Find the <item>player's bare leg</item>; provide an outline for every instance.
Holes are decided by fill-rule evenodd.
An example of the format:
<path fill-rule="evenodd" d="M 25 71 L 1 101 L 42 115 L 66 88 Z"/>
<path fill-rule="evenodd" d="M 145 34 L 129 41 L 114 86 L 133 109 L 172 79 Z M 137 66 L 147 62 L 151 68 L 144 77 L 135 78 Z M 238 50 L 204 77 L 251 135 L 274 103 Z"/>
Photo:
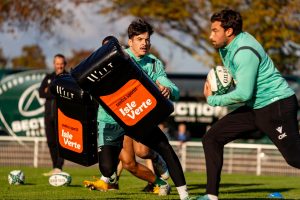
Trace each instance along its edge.
<path fill-rule="evenodd" d="M 170 190 L 168 183 L 159 178 L 148 168 L 146 166 L 136 162 L 134 149 L 133 146 L 133 141 L 130 137 L 126 136 L 124 138 L 123 144 L 123 148 L 120 154 L 119 158 L 122 162 L 123 168 L 126 169 L 134 175 L 139 178 L 146 181 L 154 184 L 158 186 L 154 189 L 153 193 L 157 193 L 160 195 L 165 195 L 169 194 Z"/>
<path fill-rule="evenodd" d="M 147 168 L 149 168 L 154 174 L 155 172 L 154 171 L 153 164 L 151 159 L 145 159 L 145 161 Z"/>
<path fill-rule="evenodd" d="M 133 148 L 133 141 L 130 137 L 126 136 L 124 138 L 123 145 L 123 149 L 122 149 L 119 157 L 122 162 L 123 168 L 128 170 L 129 171 L 134 175 L 146 181 L 150 182 L 154 182 L 156 178 L 156 177 L 150 169 L 143 165 L 137 162 L 136 162 L 134 149 Z"/>
<path fill-rule="evenodd" d="M 152 192 L 155 186 L 153 183 L 148 182 L 146 186 L 144 187 L 142 191 L 145 192 Z M 151 159 L 145 159 L 146 166 L 155 174 L 152 161 Z"/>

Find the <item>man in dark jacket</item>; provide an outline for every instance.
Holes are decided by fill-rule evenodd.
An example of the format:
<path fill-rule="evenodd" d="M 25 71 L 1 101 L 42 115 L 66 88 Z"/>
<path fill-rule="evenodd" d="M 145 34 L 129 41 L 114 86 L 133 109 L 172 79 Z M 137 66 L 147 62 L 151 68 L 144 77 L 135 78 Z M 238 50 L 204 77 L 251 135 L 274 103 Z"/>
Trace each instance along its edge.
<path fill-rule="evenodd" d="M 65 71 L 66 61 L 65 56 L 61 54 L 55 54 L 53 62 L 55 70 L 52 74 L 47 74 L 43 80 L 39 89 L 39 94 L 41 98 L 45 98 L 46 99 L 45 106 L 45 114 L 44 118 L 45 122 L 45 129 L 47 140 L 47 142 L 52 160 L 53 168 L 52 170 L 48 172 L 43 174 L 45 176 L 50 176 L 53 174 L 61 172 L 64 163 L 64 159 L 58 156 L 57 135 L 55 131 L 55 110 L 56 112 L 55 105 L 55 99 L 53 94 L 51 94 L 50 89 L 50 85 L 57 75 L 64 73 L 68 73 Z"/>

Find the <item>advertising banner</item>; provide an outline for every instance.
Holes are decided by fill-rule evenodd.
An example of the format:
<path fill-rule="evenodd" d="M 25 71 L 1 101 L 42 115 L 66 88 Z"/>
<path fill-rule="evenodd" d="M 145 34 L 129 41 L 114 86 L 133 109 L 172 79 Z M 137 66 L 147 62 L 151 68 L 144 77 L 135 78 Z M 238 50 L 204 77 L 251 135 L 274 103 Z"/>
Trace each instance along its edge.
<path fill-rule="evenodd" d="M 46 70 L 28 70 L 10 74 L 5 76 L 0 81 L 0 127 L 1 135 L 20 136 L 26 136 L 30 137 L 43 136 L 45 135 L 44 130 L 44 106 L 45 100 L 39 97 L 38 89 L 40 86 L 42 80 L 46 74 Z"/>

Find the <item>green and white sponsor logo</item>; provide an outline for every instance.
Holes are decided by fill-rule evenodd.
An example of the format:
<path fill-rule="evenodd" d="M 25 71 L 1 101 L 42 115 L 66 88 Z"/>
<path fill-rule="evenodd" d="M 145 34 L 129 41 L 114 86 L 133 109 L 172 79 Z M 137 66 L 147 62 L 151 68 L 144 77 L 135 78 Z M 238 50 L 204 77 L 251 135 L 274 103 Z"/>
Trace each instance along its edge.
<path fill-rule="evenodd" d="M 25 71 L 12 74 L 6 77 L 0 81 L 0 126 L 8 135 L 15 136 L 29 136 L 27 137 L 43 136 L 45 135 L 44 130 L 44 106 L 45 100 L 39 97 L 38 89 L 40 86 L 41 82 L 46 74 L 46 70 L 31 70 L 29 71 Z"/>

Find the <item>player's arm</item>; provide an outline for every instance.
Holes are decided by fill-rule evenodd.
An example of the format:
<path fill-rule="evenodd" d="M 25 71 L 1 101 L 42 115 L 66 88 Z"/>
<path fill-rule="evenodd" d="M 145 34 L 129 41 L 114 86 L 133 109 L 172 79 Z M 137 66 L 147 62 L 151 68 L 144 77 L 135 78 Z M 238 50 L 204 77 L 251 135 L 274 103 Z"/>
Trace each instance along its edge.
<path fill-rule="evenodd" d="M 207 98 L 212 95 L 212 92 L 211 87 L 209 83 L 210 82 L 206 80 L 204 86 L 204 96 Z"/>
<path fill-rule="evenodd" d="M 52 96 L 50 92 L 49 85 L 48 81 L 50 80 L 50 76 L 48 73 L 43 80 L 40 87 L 38 91 L 39 91 L 39 96 L 42 98 L 51 98 L 51 96 Z"/>
<path fill-rule="evenodd" d="M 226 94 L 222 95 L 211 95 L 207 97 L 207 101 L 209 105 L 214 106 L 225 106 L 238 103 L 243 103 L 251 99 L 253 95 L 255 87 L 257 74 L 259 63 L 259 58 L 250 50 L 246 49 L 238 52 L 234 58 L 234 62 L 237 68 L 235 78 L 236 76 L 236 86 L 234 90 Z"/>
<path fill-rule="evenodd" d="M 164 67 L 161 61 L 157 60 L 156 61 L 156 83 L 162 92 L 162 94 L 166 97 L 171 99 L 172 100 L 178 100 L 179 98 L 179 90 L 177 86 L 169 79 L 168 78 L 164 69 Z"/>

